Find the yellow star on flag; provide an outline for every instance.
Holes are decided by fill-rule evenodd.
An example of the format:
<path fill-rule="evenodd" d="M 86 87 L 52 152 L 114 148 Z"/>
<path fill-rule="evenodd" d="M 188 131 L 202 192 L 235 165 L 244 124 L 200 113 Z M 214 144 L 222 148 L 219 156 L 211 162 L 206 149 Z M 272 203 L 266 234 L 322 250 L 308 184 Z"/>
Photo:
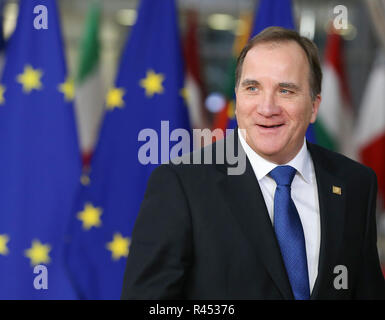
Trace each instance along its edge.
<path fill-rule="evenodd" d="M 30 65 L 26 65 L 24 68 L 24 72 L 21 74 L 17 76 L 17 80 L 23 87 L 23 92 L 28 93 L 30 93 L 33 89 L 38 90 L 42 88 L 41 78 L 42 74 L 42 72 L 38 69 L 33 69 Z"/>
<path fill-rule="evenodd" d="M 180 94 L 183 98 L 186 105 L 187 106 L 188 106 L 189 98 L 189 90 L 185 87 L 180 90 Z"/>
<path fill-rule="evenodd" d="M 7 255 L 9 251 L 7 246 L 8 240 L 9 242 L 9 237 L 5 234 L 1 234 L 0 237 L 0 254 L 3 255 Z"/>
<path fill-rule="evenodd" d="M 99 227 L 101 226 L 101 222 L 100 217 L 103 211 L 99 208 L 95 207 L 90 203 L 86 203 L 83 211 L 79 212 L 77 216 L 77 218 L 83 222 L 83 229 L 88 230 L 93 227 Z"/>
<path fill-rule="evenodd" d="M 112 253 L 112 259 L 114 260 L 118 260 L 122 257 L 127 257 L 129 252 L 130 239 L 127 237 L 128 238 L 121 237 L 123 236 L 119 233 L 115 233 L 113 237 L 113 240 L 106 245 L 107 249 L 111 251 Z"/>
<path fill-rule="evenodd" d="M 124 106 L 124 102 L 123 97 L 125 93 L 124 89 L 120 88 L 111 88 L 108 92 L 106 98 L 106 107 L 108 110 L 112 110 L 116 108 L 123 108 Z"/>
<path fill-rule="evenodd" d="M 90 179 L 88 174 L 82 174 L 80 180 L 81 184 L 85 186 L 88 186 L 90 183 Z"/>
<path fill-rule="evenodd" d="M 71 101 L 74 99 L 75 93 L 75 88 L 74 81 L 72 78 L 68 77 L 65 82 L 59 85 L 58 90 L 64 94 L 64 97 L 66 101 Z"/>
<path fill-rule="evenodd" d="M 164 77 L 161 73 L 157 74 L 152 70 L 148 70 L 145 78 L 140 81 L 140 86 L 144 88 L 145 89 L 145 93 L 147 97 L 153 97 L 153 95 L 157 93 L 160 94 L 164 92 L 164 89 L 162 83 L 164 81 Z"/>
<path fill-rule="evenodd" d="M 49 252 L 51 249 L 50 245 L 46 244 L 46 245 L 42 244 L 39 240 L 33 240 L 32 243 L 32 247 L 26 250 L 25 251 L 25 256 L 29 258 L 31 261 L 31 265 L 34 266 L 40 264 L 48 264 L 50 261 Z"/>
<path fill-rule="evenodd" d="M 4 86 L 0 84 L 0 105 L 4 104 L 5 101 L 4 94 L 6 90 L 5 86 Z"/>

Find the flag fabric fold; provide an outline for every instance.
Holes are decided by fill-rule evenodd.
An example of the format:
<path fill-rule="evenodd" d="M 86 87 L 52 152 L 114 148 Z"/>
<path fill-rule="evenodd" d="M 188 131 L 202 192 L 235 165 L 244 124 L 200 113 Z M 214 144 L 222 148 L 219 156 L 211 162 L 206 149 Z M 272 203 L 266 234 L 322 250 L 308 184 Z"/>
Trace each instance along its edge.
<path fill-rule="evenodd" d="M 80 159 L 72 101 L 73 87 L 69 84 L 65 62 L 58 15 L 55 1 L 47 0 L 42 3 L 36 0 L 21 0 L 16 29 L 8 43 L 5 64 L 0 87 L 0 264 L 0 299 L 72 299 L 76 297 L 64 267 L 63 256 L 63 246 L 71 212 L 71 205 L 80 175 Z M 47 18 L 46 29 L 43 22 L 40 27 L 35 21 L 44 22 Z M 33 13 L 38 5 L 39 11 Z"/>
<path fill-rule="evenodd" d="M 187 102 L 189 110 L 189 115 L 192 127 L 200 129 L 206 128 L 209 126 L 208 121 L 208 113 L 204 106 L 205 90 L 201 72 L 201 66 L 199 54 L 199 44 L 197 35 L 198 29 L 198 12 L 191 9 L 187 13 L 187 29 L 183 45 L 186 68 L 186 78 L 185 82 L 187 93 Z"/>
<path fill-rule="evenodd" d="M 142 0 L 138 12 L 138 16 L 122 55 L 120 67 L 114 87 L 108 91 L 106 99 L 106 111 L 97 146 L 91 161 L 91 170 L 75 202 L 71 241 L 67 251 L 68 265 L 79 295 L 80 299 L 120 299 L 126 259 L 129 253 L 130 237 L 144 194 L 149 176 L 157 164 L 152 161 L 145 165 L 140 162 L 140 148 L 147 143 L 149 153 L 160 162 L 160 157 L 167 162 L 168 150 L 164 143 L 174 146 L 175 142 L 169 141 L 171 132 L 175 129 L 189 129 L 188 111 L 184 99 L 184 67 L 177 21 L 177 12 L 174 0 L 164 0 L 160 1 Z"/>
<path fill-rule="evenodd" d="M 378 192 L 381 199 L 381 205 L 380 210 L 385 211 L 385 106 L 385 55 L 383 51 L 379 51 L 375 60 L 367 82 L 362 101 L 355 131 L 354 139 L 358 152 L 359 160 L 366 165 L 372 168 L 376 173 L 378 181 Z"/>
<path fill-rule="evenodd" d="M 89 165 L 91 157 L 98 134 L 100 122 L 103 114 L 104 100 L 104 87 L 101 75 L 100 64 L 100 53 L 101 47 L 99 38 L 99 34 L 101 14 L 101 9 L 99 1 L 93 1 L 90 6 L 86 22 L 84 35 L 81 44 L 79 54 L 79 62 L 76 79 L 75 109 L 81 150 L 83 155 L 83 161 L 84 165 Z"/>
<path fill-rule="evenodd" d="M 339 152 L 354 159 L 356 158 L 354 143 L 352 138 L 353 132 L 353 123 L 354 117 L 343 60 L 344 56 L 343 49 L 343 38 L 332 29 L 329 32 L 325 50 L 325 55 L 323 64 L 322 99 L 319 109 L 316 122 L 314 126 L 317 143 L 322 146 L 331 150 Z"/>
<path fill-rule="evenodd" d="M 188 108 L 191 127 L 195 129 L 202 129 L 209 128 L 210 126 L 208 111 L 204 105 L 204 100 L 206 95 L 205 88 L 201 73 L 201 66 L 199 54 L 198 27 L 198 22 L 199 16 L 196 10 L 191 9 L 187 11 L 187 28 L 183 43 L 184 55 L 186 68 L 185 81 L 185 96 Z M 204 146 L 205 140 L 200 138 L 200 134 L 196 134 L 194 149 L 200 148 Z"/>

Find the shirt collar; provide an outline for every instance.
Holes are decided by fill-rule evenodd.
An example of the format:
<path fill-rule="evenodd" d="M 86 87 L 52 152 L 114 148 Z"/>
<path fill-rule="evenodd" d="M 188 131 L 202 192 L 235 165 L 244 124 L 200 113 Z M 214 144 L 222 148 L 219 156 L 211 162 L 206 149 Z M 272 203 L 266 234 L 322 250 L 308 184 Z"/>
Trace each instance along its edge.
<path fill-rule="evenodd" d="M 241 133 L 240 129 L 238 127 L 238 135 L 242 146 L 251 164 L 256 176 L 259 181 L 267 175 L 272 170 L 279 165 L 265 159 L 255 152 L 248 144 L 245 140 Z M 289 165 L 296 169 L 297 171 L 307 184 L 311 182 L 311 158 L 306 145 L 306 140 L 304 137 L 304 142 L 300 150 L 294 158 L 284 165 Z"/>

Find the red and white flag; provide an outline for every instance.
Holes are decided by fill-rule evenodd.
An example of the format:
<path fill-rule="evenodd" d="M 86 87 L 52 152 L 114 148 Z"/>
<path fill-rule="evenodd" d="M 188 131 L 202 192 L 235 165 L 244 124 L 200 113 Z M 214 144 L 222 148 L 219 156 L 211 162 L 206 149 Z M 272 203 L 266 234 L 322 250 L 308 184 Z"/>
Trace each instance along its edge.
<path fill-rule="evenodd" d="M 385 210 L 385 56 L 384 52 L 379 52 L 370 73 L 363 97 L 356 129 L 355 138 L 357 145 L 359 156 L 359 160 L 366 165 L 372 168 L 376 173 L 378 181 L 378 191 L 382 204 L 382 210 Z"/>
<path fill-rule="evenodd" d="M 190 10 L 187 15 L 187 28 L 184 43 L 184 54 L 186 65 L 186 77 L 185 82 L 186 98 L 189 110 L 190 120 L 192 127 L 202 129 L 208 127 L 207 118 L 207 112 L 204 106 L 204 97 L 205 99 L 204 87 L 200 69 L 201 67 L 198 49 L 199 45 L 197 36 L 198 22 L 198 16 L 196 11 Z"/>
<path fill-rule="evenodd" d="M 315 129 L 317 143 L 325 147 L 343 154 L 351 158 L 356 159 L 356 152 L 354 143 L 352 139 L 353 129 L 353 122 L 354 116 L 344 66 L 343 41 L 342 36 L 330 29 L 328 36 L 323 64 L 322 99 L 318 113 L 317 120 L 314 127 Z"/>
<path fill-rule="evenodd" d="M 187 14 L 187 28 L 184 41 L 184 55 L 186 66 L 186 71 L 185 86 L 183 94 L 186 100 L 187 105 L 189 109 L 189 114 L 191 126 L 192 128 L 199 129 L 209 128 L 208 113 L 204 105 L 205 93 L 204 86 L 201 74 L 201 67 L 199 53 L 199 45 L 197 36 L 198 22 L 198 16 L 197 12 L 193 10 L 189 10 Z M 196 148 L 200 148 L 200 144 L 193 147 Z"/>

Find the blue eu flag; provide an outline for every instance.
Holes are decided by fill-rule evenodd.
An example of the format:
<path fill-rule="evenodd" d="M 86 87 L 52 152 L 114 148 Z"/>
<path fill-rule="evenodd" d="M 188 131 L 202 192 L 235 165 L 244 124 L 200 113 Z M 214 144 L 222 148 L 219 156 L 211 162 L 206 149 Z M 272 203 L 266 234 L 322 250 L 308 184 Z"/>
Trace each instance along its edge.
<path fill-rule="evenodd" d="M 76 297 L 64 268 L 63 246 L 71 212 L 71 205 L 80 176 L 80 160 L 72 105 L 73 87 L 67 76 L 58 16 L 55 0 L 21 0 L 19 10 L 19 15 L 15 31 L 7 45 L 6 60 L 0 87 L 0 299 L 72 299 Z"/>
<path fill-rule="evenodd" d="M 251 37 L 253 37 L 264 29 L 271 26 L 278 26 L 283 27 L 289 29 L 295 29 L 295 25 L 293 17 L 292 0 L 261 0 L 257 11 L 256 12 L 256 16 L 252 28 Z M 315 137 L 313 127 L 314 126 L 310 125 L 306 133 L 306 138 L 311 142 L 315 142 Z"/>
<path fill-rule="evenodd" d="M 174 0 L 141 0 L 137 19 L 123 53 L 115 85 L 107 93 L 104 119 L 95 153 L 92 160 L 89 175 L 83 177 L 83 185 L 75 205 L 72 229 L 73 234 L 68 251 L 68 263 L 81 299 L 119 299 L 122 287 L 124 271 L 129 250 L 131 232 L 144 195 L 148 178 L 155 166 L 162 160 L 166 161 L 164 143 L 168 141 L 170 133 L 177 128 L 189 128 L 188 111 L 184 102 L 184 82 L 182 54 L 177 23 L 178 18 Z M 147 150 L 152 161 L 148 164 L 140 156 L 140 150 L 145 144 L 153 146 Z M 146 150 L 141 156 L 147 155 Z"/>
<path fill-rule="evenodd" d="M 291 0 L 261 0 L 254 20 L 251 33 L 251 37 L 253 37 L 264 29 L 271 26 L 278 26 L 283 27 L 289 29 L 295 29 L 294 21 L 292 11 L 292 7 Z"/>

